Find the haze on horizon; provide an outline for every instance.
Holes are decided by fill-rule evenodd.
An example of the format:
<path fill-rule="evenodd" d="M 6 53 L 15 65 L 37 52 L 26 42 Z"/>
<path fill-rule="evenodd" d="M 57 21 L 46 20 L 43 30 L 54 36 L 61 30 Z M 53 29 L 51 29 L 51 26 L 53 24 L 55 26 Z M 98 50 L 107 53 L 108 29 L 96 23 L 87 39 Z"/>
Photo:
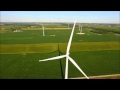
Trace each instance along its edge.
<path fill-rule="evenodd" d="M 73 21 L 77 20 L 77 22 L 82 23 L 112 23 L 119 24 L 120 22 L 120 11 L 1 11 L 1 22 L 75 22 Z"/>

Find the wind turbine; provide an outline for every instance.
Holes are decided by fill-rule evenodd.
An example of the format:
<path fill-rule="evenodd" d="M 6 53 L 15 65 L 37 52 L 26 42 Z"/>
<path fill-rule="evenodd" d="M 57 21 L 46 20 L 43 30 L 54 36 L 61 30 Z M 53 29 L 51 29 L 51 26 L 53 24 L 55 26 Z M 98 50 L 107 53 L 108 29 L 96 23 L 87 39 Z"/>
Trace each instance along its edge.
<path fill-rule="evenodd" d="M 82 33 L 82 26 L 81 25 L 78 27 L 81 27 L 80 33 Z"/>
<path fill-rule="evenodd" d="M 69 53 L 72 40 L 74 30 L 76 22 L 75 20 L 72 30 L 71 35 L 69 39 L 68 46 L 67 45 L 66 55 L 63 55 L 50 58 L 42 60 L 39 60 L 39 62 L 43 61 L 54 60 L 64 58 L 66 57 L 66 61 L 65 74 L 65 79 L 68 79 L 68 60 L 70 60 L 77 69 L 88 79 L 90 79 L 88 77 L 82 70 L 78 65 L 69 55 L 71 53 Z"/>
<path fill-rule="evenodd" d="M 79 23 L 79 30 L 81 32 L 76 34 L 84 34 L 86 33 L 82 33 L 82 27 Z"/>
<path fill-rule="evenodd" d="M 44 30 L 44 26 L 42 27 L 43 29 L 43 36 L 45 36 Z"/>
<path fill-rule="evenodd" d="M 42 23 L 43 35 L 44 36 L 45 36 L 44 29 L 44 27 Z"/>
<path fill-rule="evenodd" d="M 81 34 L 82 32 L 82 27 L 79 23 L 79 30 Z"/>

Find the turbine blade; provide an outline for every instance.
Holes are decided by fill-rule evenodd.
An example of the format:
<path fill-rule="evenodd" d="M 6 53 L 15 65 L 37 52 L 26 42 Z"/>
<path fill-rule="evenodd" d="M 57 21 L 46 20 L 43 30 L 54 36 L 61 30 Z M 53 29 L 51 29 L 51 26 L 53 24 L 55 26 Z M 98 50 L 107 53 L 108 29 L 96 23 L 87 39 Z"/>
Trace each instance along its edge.
<path fill-rule="evenodd" d="M 67 48 L 66 55 L 69 55 L 69 52 L 72 40 L 74 30 L 76 22 L 77 21 L 75 21 L 73 26 L 70 38 L 68 44 Z"/>
<path fill-rule="evenodd" d="M 62 56 L 58 56 L 46 59 L 40 60 L 39 61 L 39 62 L 44 61 L 53 60 L 60 59 L 66 57 L 66 55 L 60 55 Z"/>
<path fill-rule="evenodd" d="M 82 70 L 78 65 L 72 58 L 68 56 L 65 58 L 69 57 L 68 58 L 74 65 L 86 78 L 89 79 L 88 77 Z"/>

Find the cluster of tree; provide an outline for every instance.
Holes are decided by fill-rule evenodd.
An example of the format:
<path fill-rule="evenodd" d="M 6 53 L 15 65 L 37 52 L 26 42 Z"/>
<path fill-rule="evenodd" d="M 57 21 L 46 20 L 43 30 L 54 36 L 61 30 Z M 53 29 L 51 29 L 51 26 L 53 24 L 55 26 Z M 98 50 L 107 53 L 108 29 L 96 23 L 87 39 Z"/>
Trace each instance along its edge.
<path fill-rule="evenodd" d="M 120 28 L 118 27 L 108 27 L 96 26 L 85 26 L 86 28 L 90 28 L 91 30 L 91 32 L 102 34 L 104 34 L 115 33 L 120 34 Z"/>
<path fill-rule="evenodd" d="M 21 28 L 19 27 L 14 27 L 10 29 L 12 30 L 10 31 L 21 30 Z"/>

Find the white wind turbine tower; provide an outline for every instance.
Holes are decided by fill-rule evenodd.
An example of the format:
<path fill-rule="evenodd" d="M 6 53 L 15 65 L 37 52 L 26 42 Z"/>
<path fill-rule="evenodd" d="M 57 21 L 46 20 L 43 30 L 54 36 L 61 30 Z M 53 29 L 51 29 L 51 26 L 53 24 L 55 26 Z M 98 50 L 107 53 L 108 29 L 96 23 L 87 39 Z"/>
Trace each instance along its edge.
<path fill-rule="evenodd" d="M 43 29 L 43 36 L 45 36 L 44 30 L 44 26 L 42 27 Z"/>
<path fill-rule="evenodd" d="M 66 61 L 65 74 L 65 79 L 68 79 L 68 60 L 70 60 L 77 69 L 88 79 L 90 79 L 88 77 L 82 70 L 78 65 L 69 55 L 71 53 L 69 53 L 72 40 L 74 30 L 76 22 L 75 20 L 72 30 L 71 35 L 69 39 L 68 46 L 67 45 L 66 55 L 63 55 L 50 58 L 42 60 L 39 60 L 39 62 L 43 61 L 54 60 L 64 58 L 66 57 Z"/>
<path fill-rule="evenodd" d="M 44 29 L 44 27 L 42 23 L 43 35 L 44 36 L 45 36 Z"/>
<path fill-rule="evenodd" d="M 79 23 L 79 30 L 81 32 L 76 34 L 84 34 L 86 33 L 82 33 L 82 27 Z"/>
<path fill-rule="evenodd" d="M 81 25 L 78 27 L 81 27 L 80 33 L 82 33 L 82 26 Z"/>

